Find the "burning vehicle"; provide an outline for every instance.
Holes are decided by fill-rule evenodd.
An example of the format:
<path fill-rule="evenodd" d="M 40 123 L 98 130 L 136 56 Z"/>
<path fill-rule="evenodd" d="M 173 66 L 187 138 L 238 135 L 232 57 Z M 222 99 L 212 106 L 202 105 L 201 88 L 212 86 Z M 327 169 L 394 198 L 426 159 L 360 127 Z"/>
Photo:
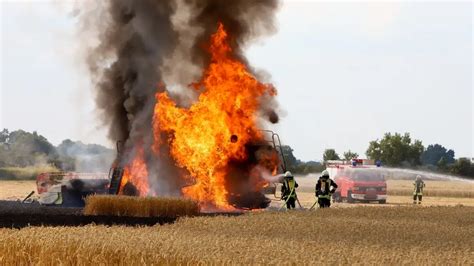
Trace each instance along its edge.
<path fill-rule="evenodd" d="M 279 120 L 276 88 L 268 81 L 268 75 L 251 67 L 243 52 L 246 45 L 275 29 L 274 14 L 279 5 L 276 0 L 252 1 L 243 0 L 229 1 L 212 0 L 196 1 L 136 1 L 118 0 L 87 8 L 78 18 L 85 23 L 84 31 L 90 31 L 97 39 L 87 52 L 87 62 L 95 89 L 96 105 L 103 123 L 109 130 L 109 140 L 121 140 L 121 149 L 112 169 L 107 193 L 125 195 L 146 196 L 183 197 L 198 201 L 202 211 L 231 211 L 241 209 L 266 208 L 270 201 L 262 192 L 271 184 L 265 177 L 280 172 L 284 165 L 278 143 L 273 140 L 278 135 L 264 130 Z"/>
<path fill-rule="evenodd" d="M 120 166 L 121 152 L 119 141 L 117 144 L 117 158 L 110 170 L 109 174 L 101 173 L 86 173 L 64 172 L 42 173 L 36 177 L 37 191 L 40 196 L 39 203 L 45 205 L 51 205 L 67 207 L 83 207 L 85 197 L 92 194 L 107 194 L 114 195 L 119 194 L 133 196 L 147 196 L 140 189 L 147 184 L 139 183 L 135 183 L 130 180 L 130 169 Z M 251 176 L 258 176 L 263 170 L 268 174 L 275 175 L 286 171 L 286 163 L 283 154 L 279 135 L 269 130 L 261 130 L 262 134 L 266 135 L 264 141 L 247 146 L 250 156 L 249 160 L 260 166 Z M 247 191 L 243 187 L 244 198 L 242 194 L 236 195 L 230 195 L 230 201 L 237 202 L 241 205 L 240 209 L 263 208 L 267 206 L 270 200 L 265 197 L 264 194 L 275 194 L 275 188 L 269 180 L 255 180 L 252 182 L 264 182 L 264 184 L 253 184 L 261 190 Z M 255 198 L 259 198 L 261 206 L 251 205 Z M 190 184 L 186 184 L 184 188 L 191 186 L 196 185 L 196 182 Z M 250 202 L 242 202 L 241 199 L 250 198 Z"/>
<path fill-rule="evenodd" d="M 53 208 L 48 206 L 73 207 L 84 207 L 84 198 L 92 194 L 98 194 L 185 198 L 198 203 L 200 212 L 240 214 L 240 210 L 265 209 L 271 201 L 264 194 L 273 190 L 272 184 L 286 168 L 278 135 L 266 129 L 279 122 L 277 90 L 273 85 L 269 74 L 251 67 L 244 52 L 247 45 L 263 36 L 275 32 L 275 12 L 279 6 L 278 0 L 249 1 L 245 0 L 224 1 L 220 0 L 186 1 L 180 0 L 157 1 L 108 0 L 104 1 L 77 1 L 78 31 L 83 35 L 78 43 L 91 79 L 97 114 L 108 133 L 108 139 L 114 142 L 118 140 L 117 155 L 108 173 L 45 173 L 37 177 L 37 188 L 41 204 L 23 204 L 17 201 L 13 212 L 2 213 L 6 226 L 17 225 L 22 218 L 21 226 L 32 224 L 78 224 L 95 223 L 114 224 L 121 219 L 125 223 L 154 224 L 174 221 L 177 217 L 140 217 L 90 216 L 82 214 L 82 208 Z M 27 210 L 16 216 L 12 214 Z"/>

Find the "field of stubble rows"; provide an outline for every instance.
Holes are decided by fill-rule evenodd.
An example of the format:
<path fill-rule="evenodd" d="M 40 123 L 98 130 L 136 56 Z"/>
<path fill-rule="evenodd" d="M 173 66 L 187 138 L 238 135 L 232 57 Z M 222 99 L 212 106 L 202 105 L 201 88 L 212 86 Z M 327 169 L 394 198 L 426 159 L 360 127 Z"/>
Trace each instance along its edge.
<path fill-rule="evenodd" d="M 133 265 L 138 264 L 192 264 L 199 263 L 280 264 L 348 263 L 371 264 L 392 263 L 401 264 L 455 264 L 472 265 L 474 258 L 473 250 L 474 244 L 474 207 L 431 207 L 405 206 L 386 208 L 363 207 L 339 208 L 311 211 L 267 212 L 251 213 L 236 217 L 206 217 L 184 218 L 171 225 L 138 228 L 117 226 L 113 227 L 98 226 L 70 227 L 32 227 L 21 229 L 0 229 L 0 265 L 21 264 L 49 265 L 54 264 L 75 265 L 108 264 Z"/>
<path fill-rule="evenodd" d="M 387 204 L 381 209 L 378 204 L 359 205 L 343 203 L 326 210 L 277 212 L 257 212 L 235 217 L 205 217 L 183 218 L 173 224 L 150 227 L 97 226 L 93 225 L 78 227 L 29 227 L 21 229 L 0 229 L 0 265 L 49 265 L 56 264 L 71 265 L 110 264 L 126 265 L 147 264 L 193 264 L 197 263 L 230 264 L 310 264 L 318 263 L 331 264 L 455 264 L 474 265 L 474 210 L 472 197 L 443 197 L 441 192 L 445 187 L 449 193 L 466 190 L 466 185 L 458 183 L 427 183 L 427 187 L 438 193 L 438 197 L 427 197 L 423 206 L 411 206 L 409 193 L 410 183 L 397 181 L 389 184 L 389 189 L 398 189 L 402 195 L 390 196 Z M 16 184 L 10 183 L 3 192 L 14 199 L 35 188 L 29 183 Z M 300 195 L 303 206 L 307 207 L 313 202 L 310 180 L 303 180 Z M 282 204 L 276 200 L 275 205 Z"/>

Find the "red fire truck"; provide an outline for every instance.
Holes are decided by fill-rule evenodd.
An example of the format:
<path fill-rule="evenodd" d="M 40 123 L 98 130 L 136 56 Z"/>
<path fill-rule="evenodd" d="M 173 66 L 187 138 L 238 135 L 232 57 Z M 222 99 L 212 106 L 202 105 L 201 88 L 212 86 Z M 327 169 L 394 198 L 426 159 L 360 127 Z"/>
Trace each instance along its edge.
<path fill-rule="evenodd" d="M 338 184 L 338 188 L 333 195 L 334 201 L 339 202 L 345 200 L 350 203 L 357 201 L 364 202 L 376 201 L 382 204 L 386 203 L 387 195 L 387 186 L 382 169 L 377 165 L 371 164 L 370 160 L 357 159 L 353 159 L 350 161 L 329 161 L 327 164 L 327 169 L 330 173 L 330 177 Z"/>

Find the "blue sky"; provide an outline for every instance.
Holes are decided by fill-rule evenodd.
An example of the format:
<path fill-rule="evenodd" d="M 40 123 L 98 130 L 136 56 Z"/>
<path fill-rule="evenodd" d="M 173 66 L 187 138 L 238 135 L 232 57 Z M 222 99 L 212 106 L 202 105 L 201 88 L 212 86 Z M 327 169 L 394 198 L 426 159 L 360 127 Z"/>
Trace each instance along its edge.
<path fill-rule="evenodd" d="M 438 143 L 455 150 L 457 156 L 474 156 L 472 44 L 472 15 L 473 7 L 471 2 L 347 2 L 286 1 L 278 14 L 279 31 L 273 36 L 263 39 L 248 48 L 247 54 L 252 65 L 269 73 L 272 81 L 279 90 L 278 98 L 283 116 L 280 124 L 274 128 L 281 136 L 284 143 L 292 146 L 297 157 L 306 160 L 320 160 L 324 148 L 334 148 L 340 153 L 349 149 L 364 154 L 369 141 L 380 137 L 386 132 L 410 132 L 413 138 L 422 140 L 425 145 Z M 105 132 L 97 122 L 89 78 L 81 63 L 81 56 L 77 49 L 82 42 L 75 33 L 77 24 L 66 3 L 60 6 L 50 1 L 1 1 L 1 50 L 0 128 L 36 130 L 56 144 L 66 138 L 78 139 L 88 142 L 107 143 Z"/>

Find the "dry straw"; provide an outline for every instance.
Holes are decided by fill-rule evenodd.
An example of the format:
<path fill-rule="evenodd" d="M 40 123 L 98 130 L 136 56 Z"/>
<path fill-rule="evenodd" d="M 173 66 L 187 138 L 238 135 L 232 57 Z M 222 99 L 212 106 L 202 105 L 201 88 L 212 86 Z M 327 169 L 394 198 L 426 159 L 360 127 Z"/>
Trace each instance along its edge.
<path fill-rule="evenodd" d="M 83 211 L 85 215 L 105 215 L 120 216 L 143 217 L 166 216 L 170 217 L 181 216 L 191 216 L 199 214 L 199 205 L 194 201 L 189 199 L 175 198 L 149 197 L 114 196 L 110 195 L 93 195 L 86 198 L 86 205 Z"/>
<path fill-rule="evenodd" d="M 439 197 L 462 198 L 474 198 L 474 185 L 473 183 L 458 181 L 440 181 L 429 180 L 425 181 L 426 185 L 422 195 L 429 197 Z M 413 196 L 413 181 L 403 180 L 387 180 L 388 188 L 388 195 L 399 196 Z"/>
<path fill-rule="evenodd" d="M 474 191 L 464 190 L 430 190 L 426 189 L 423 193 L 424 196 L 431 197 L 441 197 L 462 198 L 474 198 Z M 388 191 L 388 195 L 397 196 L 412 196 L 413 194 L 413 189 L 389 189 Z"/>
<path fill-rule="evenodd" d="M 230 264 L 251 265 L 314 265 L 318 264 L 331 265 L 351 264 L 366 265 L 473 265 L 474 231 L 474 207 L 429 207 L 407 206 L 402 207 L 371 207 L 337 208 L 312 211 L 263 212 L 233 217 L 196 217 L 179 219 L 175 224 L 149 227 L 100 226 L 66 227 L 32 227 L 21 229 L 0 229 L 0 265 L 174 265 L 179 264 L 192 265 L 199 264 L 226 265 Z"/>

